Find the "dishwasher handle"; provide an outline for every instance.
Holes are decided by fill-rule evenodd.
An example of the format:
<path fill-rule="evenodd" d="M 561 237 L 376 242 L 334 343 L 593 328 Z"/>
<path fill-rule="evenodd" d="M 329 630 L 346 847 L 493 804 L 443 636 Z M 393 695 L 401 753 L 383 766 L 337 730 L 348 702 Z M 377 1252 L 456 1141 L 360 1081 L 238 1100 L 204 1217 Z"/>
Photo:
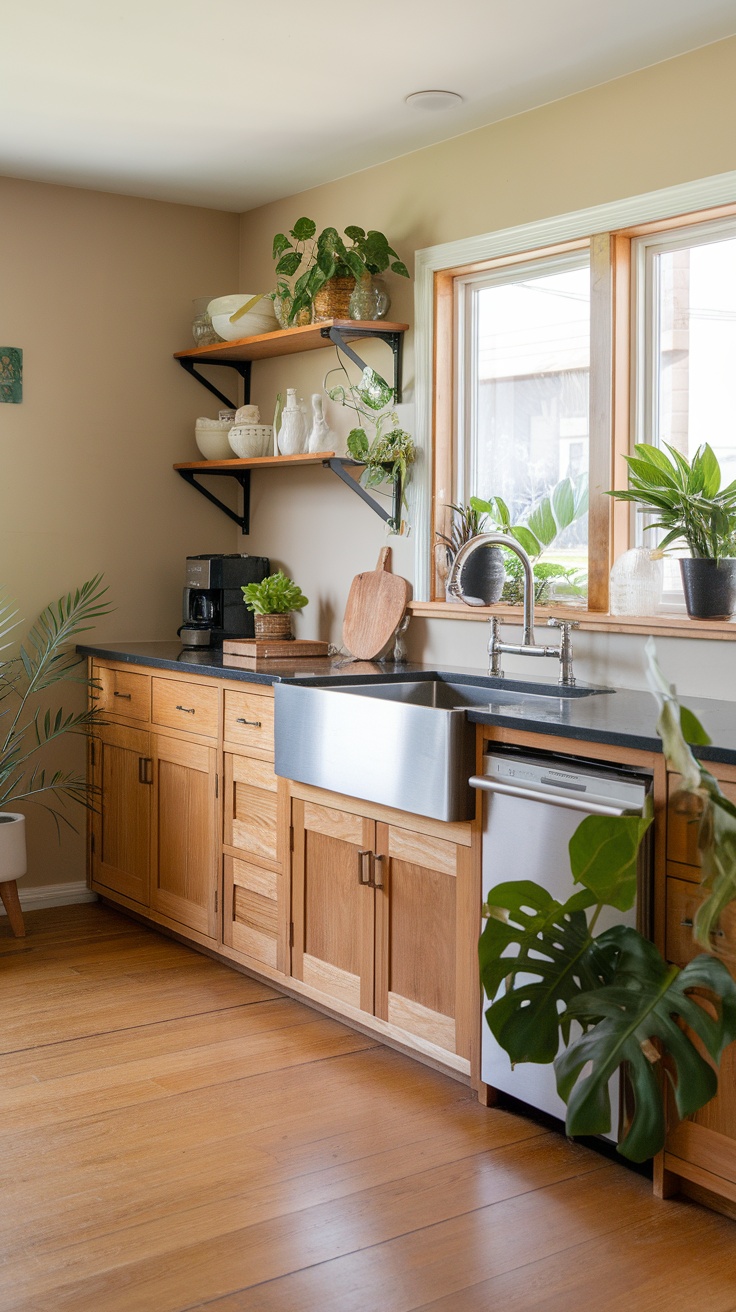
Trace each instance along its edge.
<path fill-rule="evenodd" d="M 563 795 L 539 791 L 523 785 L 508 784 L 487 776 L 473 775 L 469 780 L 469 785 L 473 788 L 520 798 L 527 800 L 542 802 L 565 809 L 578 811 L 593 815 L 618 816 L 632 813 L 632 809 L 623 806 L 606 804 L 587 798 Z"/>

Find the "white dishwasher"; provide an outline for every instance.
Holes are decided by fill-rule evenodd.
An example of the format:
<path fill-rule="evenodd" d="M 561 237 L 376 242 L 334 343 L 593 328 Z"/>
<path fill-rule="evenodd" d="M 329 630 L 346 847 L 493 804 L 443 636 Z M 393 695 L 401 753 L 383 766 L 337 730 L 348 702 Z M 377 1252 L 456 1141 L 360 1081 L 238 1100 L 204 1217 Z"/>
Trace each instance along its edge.
<path fill-rule="evenodd" d="M 567 844 L 585 815 L 615 815 L 642 812 L 652 781 L 645 773 L 549 754 L 528 755 L 513 749 L 492 751 L 483 757 L 483 775 L 471 777 L 470 784 L 484 792 L 484 809 L 482 873 L 484 903 L 492 886 L 513 879 L 530 879 L 542 885 L 557 900 L 564 903 L 580 886 L 573 883 Z M 482 1021 L 481 1072 L 483 1082 L 563 1121 L 567 1107 L 557 1093 L 553 1064 L 519 1063 L 512 1069 L 508 1056 L 493 1037 L 484 1016 Z M 597 921 L 596 934 L 615 924 L 633 925 L 648 936 L 650 929 L 651 844 L 645 840 L 640 849 L 637 901 L 629 913 L 605 907 Z M 609 1137 L 616 1141 L 615 1109 L 618 1105 L 618 1088 L 616 1076 L 610 1085 L 614 1123 Z M 484 1013 L 489 1000 L 484 998 Z"/>

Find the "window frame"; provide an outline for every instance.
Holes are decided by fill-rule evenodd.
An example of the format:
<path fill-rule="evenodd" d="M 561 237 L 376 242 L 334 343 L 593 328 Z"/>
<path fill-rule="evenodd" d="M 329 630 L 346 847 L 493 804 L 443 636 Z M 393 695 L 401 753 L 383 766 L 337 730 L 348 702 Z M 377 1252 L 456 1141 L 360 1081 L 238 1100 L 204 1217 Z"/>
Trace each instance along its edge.
<path fill-rule="evenodd" d="M 433 547 L 436 532 L 446 531 L 449 515 L 444 508 L 452 499 L 457 451 L 455 416 L 457 317 L 454 292 L 455 279 L 469 277 L 590 246 L 591 269 L 590 516 L 590 560 L 588 609 L 574 608 L 582 627 L 642 632 L 642 621 L 608 615 L 608 578 L 613 560 L 633 541 L 629 506 L 604 495 L 607 488 L 626 485 L 626 467 L 623 457 L 629 450 L 634 392 L 631 381 L 632 306 L 631 245 L 633 238 L 707 223 L 736 215 L 736 172 L 594 208 L 419 251 L 416 258 L 416 373 L 417 435 L 422 454 L 412 494 L 415 529 L 415 613 L 452 618 L 485 619 L 486 608 L 460 608 L 437 597 Z M 646 631 L 680 631 L 691 623 L 683 615 L 646 618 Z M 736 624 L 721 621 L 719 632 L 698 625 L 698 636 L 736 636 Z"/>

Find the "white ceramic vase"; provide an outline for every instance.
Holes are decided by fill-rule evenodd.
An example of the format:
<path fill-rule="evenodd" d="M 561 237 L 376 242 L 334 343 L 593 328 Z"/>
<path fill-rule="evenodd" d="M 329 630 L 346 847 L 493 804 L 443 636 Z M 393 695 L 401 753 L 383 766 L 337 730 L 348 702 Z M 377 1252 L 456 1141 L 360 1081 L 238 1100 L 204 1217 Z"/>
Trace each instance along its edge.
<path fill-rule="evenodd" d="M 331 428 L 324 417 L 323 408 L 323 398 L 321 394 L 312 394 L 312 424 L 308 439 L 307 449 L 309 453 L 316 453 L 336 450 L 337 436 Z"/>
<path fill-rule="evenodd" d="M 281 455 L 296 455 L 305 453 L 308 435 L 307 420 L 304 410 L 297 401 L 295 389 L 287 389 L 287 401 L 281 417 L 281 426 L 278 432 L 278 447 Z"/>

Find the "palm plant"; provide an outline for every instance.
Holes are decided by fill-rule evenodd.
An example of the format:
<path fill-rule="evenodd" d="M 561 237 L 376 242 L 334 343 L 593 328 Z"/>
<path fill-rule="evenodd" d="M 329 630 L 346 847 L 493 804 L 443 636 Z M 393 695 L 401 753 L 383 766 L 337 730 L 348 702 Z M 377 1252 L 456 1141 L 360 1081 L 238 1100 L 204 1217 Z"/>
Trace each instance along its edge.
<path fill-rule="evenodd" d="M 679 540 L 685 540 L 693 558 L 717 559 L 736 556 L 736 480 L 722 490 L 720 464 L 708 443 L 699 447 L 690 463 L 676 448 L 666 444 L 671 459 L 658 447 L 644 443 L 635 445 L 636 456 L 625 457 L 629 470 L 629 489 L 609 491 L 610 496 L 637 504 L 641 513 L 654 513 L 657 517 L 646 529 L 664 529 L 666 534 L 659 545 L 662 550 Z"/>
<path fill-rule="evenodd" d="M 84 774 L 70 770 L 47 770 L 36 758 L 66 733 L 87 734 L 99 721 L 99 711 L 87 708 L 81 711 L 50 710 L 42 708 L 46 693 L 60 681 L 89 685 L 88 679 L 73 672 L 82 663 L 71 642 L 92 626 L 91 622 L 108 613 L 111 607 L 102 600 L 107 590 L 102 587 L 99 574 L 75 591 L 48 606 L 40 615 L 15 655 L 0 663 L 0 811 L 17 802 L 37 802 L 53 816 L 59 833 L 61 821 L 75 828 L 63 808 L 70 801 L 89 806 L 91 791 Z M 0 600 L 0 650 L 7 650 L 11 644 L 9 636 L 18 625 L 17 614 L 8 600 Z"/>

